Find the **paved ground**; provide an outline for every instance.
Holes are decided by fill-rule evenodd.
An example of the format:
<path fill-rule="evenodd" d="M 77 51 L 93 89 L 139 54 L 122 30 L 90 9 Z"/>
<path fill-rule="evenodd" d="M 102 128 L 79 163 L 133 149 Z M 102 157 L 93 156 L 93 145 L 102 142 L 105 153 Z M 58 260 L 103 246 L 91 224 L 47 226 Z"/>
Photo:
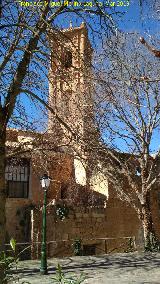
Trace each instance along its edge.
<path fill-rule="evenodd" d="M 27 281 L 32 284 L 48 284 L 55 283 L 52 279 L 55 275 L 55 267 L 59 262 L 63 268 L 63 272 L 67 275 L 80 275 L 82 271 L 85 274 L 86 280 L 82 283 L 87 284 L 128 284 L 132 283 L 143 284 L 160 284 L 160 254 L 144 253 L 129 253 L 125 254 L 117 254 L 98 256 L 91 256 L 73 257 L 60 259 L 56 258 L 48 260 L 48 276 L 41 276 L 39 272 L 40 261 L 26 261 L 20 262 L 19 266 L 18 275 L 21 279 L 20 283 Z"/>

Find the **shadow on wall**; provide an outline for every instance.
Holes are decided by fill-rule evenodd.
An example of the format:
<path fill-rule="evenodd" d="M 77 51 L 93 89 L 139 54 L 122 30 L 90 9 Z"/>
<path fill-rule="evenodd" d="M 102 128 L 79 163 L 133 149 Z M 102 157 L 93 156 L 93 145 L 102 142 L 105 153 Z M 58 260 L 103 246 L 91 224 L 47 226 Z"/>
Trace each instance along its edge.
<path fill-rule="evenodd" d="M 61 197 L 62 200 L 64 200 L 72 205 L 78 206 L 89 207 L 104 207 L 106 203 L 107 199 L 106 195 L 100 193 L 90 189 L 86 186 L 75 184 L 76 185 L 68 186 L 68 190 L 65 186 L 62 186 Z"/>

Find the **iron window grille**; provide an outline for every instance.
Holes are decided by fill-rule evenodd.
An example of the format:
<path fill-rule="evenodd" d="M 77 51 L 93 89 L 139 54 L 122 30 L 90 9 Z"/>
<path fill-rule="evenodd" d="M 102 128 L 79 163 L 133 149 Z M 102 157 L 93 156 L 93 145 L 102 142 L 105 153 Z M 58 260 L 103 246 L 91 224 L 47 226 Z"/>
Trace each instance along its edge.
<path fill-rule="evenodd" d="M 22 160 L 21 158 L 18 162 L 14 162 L 11 160 L 7 160 L 5 172 L 5 176 L 7 192 L 7 197 L 10 198 L 28 198 L 29 190 L 29 183 L 30 167 L 30 163 L 28 159 L 24 158 Z"/>

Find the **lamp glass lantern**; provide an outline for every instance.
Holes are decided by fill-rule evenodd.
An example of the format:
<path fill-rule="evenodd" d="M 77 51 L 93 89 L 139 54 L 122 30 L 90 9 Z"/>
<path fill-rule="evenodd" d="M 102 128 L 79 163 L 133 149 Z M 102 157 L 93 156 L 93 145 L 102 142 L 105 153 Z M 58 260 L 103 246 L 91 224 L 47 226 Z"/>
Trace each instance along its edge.
<path fill-rule="evenodd" d="M 45 190 L 47 190 L 47 188 L 48 188 L 50 184 L 50 180 L 51 180 L 49 176 L 47 174 L 43 175 L 43 178 L 42 176 L 40 180 L 42 188 Z"/>

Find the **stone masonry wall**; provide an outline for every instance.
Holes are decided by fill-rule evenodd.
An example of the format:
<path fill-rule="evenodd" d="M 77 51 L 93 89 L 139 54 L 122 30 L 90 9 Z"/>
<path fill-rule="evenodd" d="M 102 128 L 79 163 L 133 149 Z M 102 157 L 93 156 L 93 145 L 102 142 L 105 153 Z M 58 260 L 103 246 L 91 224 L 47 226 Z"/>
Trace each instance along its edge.
<path fill-rule="evenodd" d="M 6 200 L 6 235 L 7 233 L 6 240 L 7 244 L 11 238 L 13 238 L 18 242 L 29 242 L 30 240 L 30 210 L 31 201 L 28 199 L 14 198 L 10 198 Z"/>
<path fill-rule="evenodd" d="M 122 251 L 126 250 L 128 247 L 130 237 L 135 237 L 136 248 L 139 249 L 143 248 L 143 232 L 139 221 L 133 209 L 132 209 L 123 202 L 115 198 L 110 198 L 106 208 L 76 208 L 70 209 L 68 218 L 62 221 L 55 215 L 55 206 L 48 207 L 47 218 L 47 238 L 48 256 L 56 256 L 73 255 L 73 251 L 72 244 L 76 238 L 82 239 L 82 245 L 95 245 L 95 253 L 98 254 Z M 32 257 L 36 258 L 40 256 L 42 211 L 32 210 L 32 221 L 30 225 L 29 221 L 31 209 L 31 200 L 27 199 L 7 199 L 6 208 L 6 215 L 7 243 L 13 237 L 20 243 L 31 242 L 35 244 L 32 247 Z M 153 219 L 157 236 L 160 237 L 160 205 L 159 190 L 152 193 L 152 207 Z"/>
<path fill-rule="evenodd" d="M 73 249 L 72 245 L 75 239 L 82 239 L 82 247 L 86 248 L 86 246 L 95 246 L 95 254 L 102 254 L 112 252 L 119 252 L 129 250 L 130 237 L 139 246 L 141 231 L 140 225 L 134 211 L 127 207 L 125 208 L 120 206 L 119 203 L 112 203 L 106 208 L 77 208 L 71 209 L 67 218 L 62 221 L 56 216 L 55 210 L 55 206 L 53 206 L 48 209 L 47 220 L 47 243 L 48 255 L 49 257 L 56 256 L 66 256 L 73 255 Z M 32 243 L 33 241 L 32 250 L 32 258 L 37 258 L 40 254 L 41 230 L 42 215 L 39 211 L 32 210 Z"/>

